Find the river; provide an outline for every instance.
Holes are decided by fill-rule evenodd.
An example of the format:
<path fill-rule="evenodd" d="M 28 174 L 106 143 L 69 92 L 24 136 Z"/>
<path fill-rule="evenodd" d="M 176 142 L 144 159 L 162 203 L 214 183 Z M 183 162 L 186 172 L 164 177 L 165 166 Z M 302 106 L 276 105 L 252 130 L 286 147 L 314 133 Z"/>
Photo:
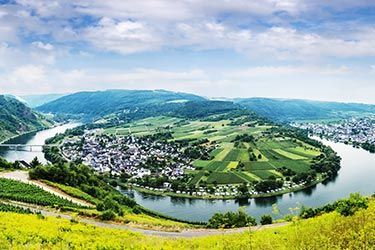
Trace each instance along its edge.
<path fill-rule="evenodd" d="M 54 136 L 59 133 L 63 133 L 68 129 L 73 128 L 81 124 L 78 123 L 70 123 L 67 124 L 48 129 L 42 131 L 25 134 L 10 140 L 5 143 L 10 144 L 14 144 L 37 145 L 45 145 L 45 140 Z M 23 160 L 27 162 L 31 162 L 34 157 L 38 157 L 39 161 L 46 164 L 47 160 L 44 158 L 44 154 L 40 151 L 43 149 L 38 147 L 34 148 L 35 152 L 30 152 L 29 148 L 25 147 L 23 151 L 19 151 L 13 150 L 9 148 L 0 148 L 0 156 L 6 159 L 11 162 L 18 160 Z"/>
<path fill-rule="evenodd" d="M 120 190 L 126 195 L 133 197 L 137 203 L 151 210 L 156 211 L 169 216 L 185 220 L 194 221 L 206 221 L 216 212 L 237 211 L 241 206 L 251 215 L 257 218 L 264 214 L 272 214 L 272 205 L 276 204 L 280 211 L 280 215 L 274 215 L 274 217 L 278 217 L 288 214 L 292 209 L 302 205 L 309 206 L 320 206 L 348 196 L 350 193 L 359 192 L 364 195 L 374 194 L 375 190 L 375 154 L 372 154 L 362 149 L 358 149 L 348 145 L 323 140 L 323 143 L 332 147 L 342 158 L 341 168 L 337 177 L 333 180 L 325 184 L 319 184 L 313 187 L 300 191 L 269 198 L 258 198 L 241 201 L 229 200 L 207 200 L 167 197 L 144 194 L 133 190 Z M 21 144 L 43 144 L 46 139 L 63 132 L 67 129 L 77 126 L 77 124 L 68 124 L 62 126 L 22 136 L 12 140 L 8 143 Z M 9 149 L 0 151 L 0 155 L 9 161 L 20 160 L 31 161 L 36 155 L 42 162 L 46 162 L 41 152 L 13 151 Z"/>
<path fill-rule="evenodd" d="M 342 158 L 341 167 L 337 177 L 333 180 L 325 184 L 319 184 L 313 187 L 300 191 L 268 198 L 258 198 L 242 201 L 228 200 L 230 201 L 218 200 L 205 200 L 182 198 L 165 197 L 150 195 L 131 190 L 123 190 L 123 192 L 132 197 L 141 205 L 151 210 L 159 212 L 176 218 L 193 221 L 206 221 L 216 212 L 237 211 L 241 206 L 252 216 L 259 219 L 264 214 L 272 214 L 275 218 L 280 217 L 292 212 L 296 208 L 302 205 L 316 207 L 329 203 L 341 198 L 349 196 L 350 193 L 358 192 L 364 195 L 369 195 L 375 193 L 375 154 L 372 154 L 362 149 L 358 149 L 351 146 L 340 143 L 336 143 L 322 139 L 323 144 L 331 146 Z M 273 204 L 277 204 L 279 215 L 273 213 Z"/>

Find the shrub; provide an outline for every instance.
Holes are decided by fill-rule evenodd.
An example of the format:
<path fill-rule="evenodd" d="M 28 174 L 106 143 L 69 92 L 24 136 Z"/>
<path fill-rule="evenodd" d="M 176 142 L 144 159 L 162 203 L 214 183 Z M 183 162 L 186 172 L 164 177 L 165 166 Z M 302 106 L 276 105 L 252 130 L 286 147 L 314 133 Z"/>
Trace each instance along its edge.
<path fill-rule="evenodd" d="M 273 222 L 272 216 L 270 215 L 263 215 L 261 218 L 260 222 L 262 226 L 263 225 L 272 224 Z"/>
<path fill-rule="evenodd" d="M 236 228 L 241 227 L 252 226 L 256 225 L 256 222 L 254 218 L 248 215 L 241 209 L 236 213 L 232 212 L 228 212 L 224 214 L 218 213 L 214 214 L 210 219 L 207 224 L 208 229 L 209 228 Z"/>
<path fill-rule="evenodd" d="M 103 220 L 107 221 L 110 220 L 114 220 L 116 218 L 116 214 L 111 210 L 106 210 L 108 211 L 104 211 L 100 216 L 100 219 Z"/>

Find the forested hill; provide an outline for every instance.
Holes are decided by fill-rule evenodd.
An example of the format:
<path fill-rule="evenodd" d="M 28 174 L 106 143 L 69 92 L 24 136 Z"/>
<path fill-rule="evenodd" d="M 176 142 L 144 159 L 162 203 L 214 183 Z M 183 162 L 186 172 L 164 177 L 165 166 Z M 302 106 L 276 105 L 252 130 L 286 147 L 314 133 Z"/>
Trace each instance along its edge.
<path fill-rule="evenodd" d="M 40 106 L 36 109 L 42 112 L 48 113 L 72 115 L 89 120 L 95 120 L 113 114 L 123 120 L 141 119 L 146 117 L 170 114 L 171 115 L 189 118 L 199 118 L 209 115 L 223 113 L 241 109 L 248 109 L 262 116 L 278 122 L 288 122 L 308 120 L 341 119 L 359 115 L 375 114 L 375 105 L 358 104 L 350 103 L 325 102 L 305 100 L 289 99 L 253 98 L 228 100 L 224 101 L 210 100 L 203 97 L 191 94 L 174 92 L 162 90 L 105 90 L 107 91 L 85 92 L 80 92 L 64 96 Z"/>
<path fill-rule="evenodd" d="M 48 125 L 48 124 L 41 115 L 34 112 L 28 107 L 23 103 L 12 97 L 0 95 L 0 142 L 22 133 L 28 132 L 33 130 L 40 129 Z"/>
<path fill-rule="evenodd" d="M 249 98 L 245 99 L 235 99 L 234 102 L 238 104 L 254 111 L 259 114 L 274 120 L 287 122 L 294 121 L 310 120 L 331 119 L 338 119 L 345 118 L 357 115 L 375 114 L 375 105 L 371 105 L 351 103 L 325 102 L 317 101 L 290 99 L 254 98 Z"/>
<path fill-rule="evenodd" d="M 114 113 L 132 118 L 141 118 L 158 115 L 178 112 L 190 114 L 190 112 L 196 112 L 198 107 L 202 113 L 204 108 L 208 113 L 215 113 L 215 110 L 228 110 L 236 108 L 232 103 L 222 102 L 218 102 L 212 103 L 206 99 L 197 95 L 159 90 L 154 91 L 150 90 L 106 90 L 108 91 L 86 92 L 81 92 L 62 97 L 56 100 L 41 106 L 36 110 L 47 113 L 80 115 L 85 118 L 93 119 L 102 117 Z"/>

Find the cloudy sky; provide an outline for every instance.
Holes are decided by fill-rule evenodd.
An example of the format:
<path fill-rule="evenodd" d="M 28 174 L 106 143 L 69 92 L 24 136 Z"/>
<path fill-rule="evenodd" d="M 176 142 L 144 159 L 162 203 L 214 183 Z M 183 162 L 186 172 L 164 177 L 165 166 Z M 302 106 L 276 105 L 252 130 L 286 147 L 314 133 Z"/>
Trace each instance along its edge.
<path fill-rule="evenodd" d="M 254 96 L 330 100 L 375 103 L 375 1 L 365 0 L 223 0 L 208 1 L 196 0 L 19 0 L 9 1 L 0 0 L 0 92 L 14 94 L 64 93 L 84 90 L 123 89 L 165 89 L 218 97 L 250 97 Z"/>

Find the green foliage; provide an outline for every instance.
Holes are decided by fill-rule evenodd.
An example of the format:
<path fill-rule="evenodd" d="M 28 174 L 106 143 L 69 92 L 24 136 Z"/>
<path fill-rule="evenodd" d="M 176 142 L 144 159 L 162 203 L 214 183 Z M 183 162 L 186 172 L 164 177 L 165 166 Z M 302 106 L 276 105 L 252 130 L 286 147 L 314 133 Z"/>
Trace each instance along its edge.
<path fill-rule="evenodd" d="M 63 157 L 58 147 L 54 146 L 52 147 L 44 147 L 43 150 L 45 158 L 50 162 L 56 164 L 63 164 L 67 162 Z"/>
<path fill-rule="evenodd" d="M 248 215 L 241 209 L 236 213 L 232 212 L 228 212 L 223 214 L 219 213 L 214 214 L 209 220 L 207 224 L 208 229 L 209 228 L 236 228 L 243 227 L 252 226 L 256 225 L 256 220 L 252 217 Z"/>
<path fill-rule="evenodd" d="M 364 197 L 357 193 L 353 193 L 355 194 L 351 194 L 349 198 L 339 200 L 335 202 L 321 207 L 315 208 L 310 208 L 302 207 L 302 209 L 300 213 L 300 217 L 304 219 L 309 218 L 315 217 L 315 216 L 334 211 L 336 211 L 342 215 L 345 216 L 350 216 L 354 214 L 356 212 L 361 209 L 366 209 L 368 206 L 368 198 Z"/>
<path fill-rule="evenodd" d="M 13 163 L 11 163 L 5 160 L 4 158 L 0 157 L 0 169 L 20 169 L 21 167 L 19 162 L 17 161 L 16 161 Z"/>
<path fill-rule="evenodd" d="M 7 204 L 0 202 L 0 212 L 11 212 L 23 214 L 32 214 L 32 211 L 30 209 L 26 209 L 19 207 L 8 204 Z"/>
<path fill-rule="evenodd" d="M 374 143 L 364 142 L 366 143 L 362 143 L 361 146 L 362 148 L 372 153 L 375 153 L 375 145 Z"/>
<path fill-rule="evenodd" d="M 104 211 L 100 216 L 100 219 L 105 221 L 114 220 L 116 218 L 116 214 L 111 210 L 106 210 L 108 211 Z"/>
<path fill-rule="evenodd" d="M 362 197 L 357 193 L 355 194 L 351 194 L 349 198 L 347 199 L 343 199 L 336 202 L 336 211 L 340 213 L 340 214 L 344 216 L 348 216 L 352 215 L 360 209 L 366 209 L 368 206 L 368 199 L 364 197 Z"/>
<path fill-rule="evenodd" d="M 50 186 L 54 187 L 73 197 L 84 200 L 90 202 L 88 203 L 96 204 L 98 203 L 98 199 L 95 198 L 79 189 L 74 187 L 68 186 L 58 183 L 50 182 L 52 181 L 43 180 L 43 182 Z"/>
<path fill-rule="evenodd" d="M 39 166 L 31 170 L 29 173 L 31 179 L 39 179 L 46 180 L 77 188 L 95 198 L 100 200 L 104 200 L 108 198 L 108 197 L 119 204 L 132 208 L 136 205 L 135 201 L 123 195 L 114 189 L 105 181 L 103 176 L 99 175 L 92 170 L 92 168 L 82 164 L 68 163 L 70 164 L 58 164 L 43 166 Z M 121 213 L 117 209 L 116 212 Z"/>
<path fill-rule="evenodd" d="M 41 165 L 41 163 L 38 159 L 37 157 L 34 157 L 32 161 L 30 163 L 31 168 L 32 167 L 36 167 L 40 165 Z"/>
<path fill-rule="evenodd" d="M 266 192 L 268 191 L 277 189 L 282 187 L 283 185 L 283 181 L 279 180 L 269 179 L 268 180 L 264 180 L 256 184 L 255 187 L 254 187 L 257 192 Z"/>
<path fill-rule="evenodd" d="M 231 102 L 221 101 L 214 101 L 202 100 L 200 101 L 193 101 L 184 103 L 184 104 L 173 112 L 173 116 L 174 115 L 178 117 L 191 118 L 205 118 L 211 115 L 220 114 L 238 109 L 240 107 L 236 105 Z"/>
<path fill-rule="evenodd" d="M 260 221 L 261 225 L 265 225 L 272 224 L 273 222 L 272 216 L 270 215 L 264 215 L 262 216 Z"/>

